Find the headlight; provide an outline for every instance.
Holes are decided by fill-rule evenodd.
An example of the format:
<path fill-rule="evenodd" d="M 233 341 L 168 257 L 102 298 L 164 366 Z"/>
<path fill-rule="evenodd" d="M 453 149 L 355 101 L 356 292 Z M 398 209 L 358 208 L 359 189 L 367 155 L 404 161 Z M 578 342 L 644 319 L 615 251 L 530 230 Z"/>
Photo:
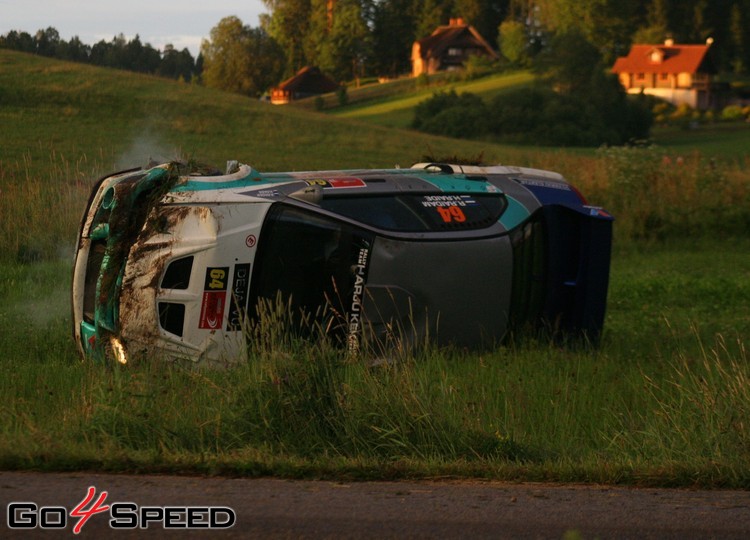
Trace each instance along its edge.
<path fill-rule="evenodd" d="M 127 359 L 126 355 L 125 350 L 121 342 L 115 337 L 111 337 L 111 343 L 112 351 L 116 360 L 123 365 L 127 363 Z"/>

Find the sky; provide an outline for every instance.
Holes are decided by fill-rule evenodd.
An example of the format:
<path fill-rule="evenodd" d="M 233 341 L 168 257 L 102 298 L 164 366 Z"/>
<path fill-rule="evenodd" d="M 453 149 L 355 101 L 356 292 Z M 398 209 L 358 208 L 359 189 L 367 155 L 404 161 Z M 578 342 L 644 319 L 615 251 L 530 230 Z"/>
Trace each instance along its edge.
<path fill-rule="evenodd" d="M 92 45 L 101 40 L 110 41 L 121 32 L 129 40 L 138 35 L 142 43 L 148 43 L 161 51 L 168 42 L 180 51 L 187 46 L 194 58 L 198 54 L 201 40 L 209 37 L 210 31 L 223 17 L 235 15 L 246 25 L 257 27 L 259 14 L 268 12 L 261 0 L 0 0 L 0 35 L 6 35 L 10 30 L 25 31 L 34 36 L 37 30 L 52 27 L 58 30 L 61 39 L 68 41 L 77 35 L 84 44 Z"/>

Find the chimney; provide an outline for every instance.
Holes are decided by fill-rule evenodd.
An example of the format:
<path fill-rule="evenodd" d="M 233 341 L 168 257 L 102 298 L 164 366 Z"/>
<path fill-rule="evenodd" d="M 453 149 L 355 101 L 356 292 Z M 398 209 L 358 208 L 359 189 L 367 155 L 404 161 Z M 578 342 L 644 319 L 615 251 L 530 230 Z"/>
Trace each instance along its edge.
<path fill-rule="evenodd" d="M 461 17 L 458 17 L 454 18 L 450 18 L 449 21 L 449 26 L 464 26 L 465 22 L 463 18 Z"/>

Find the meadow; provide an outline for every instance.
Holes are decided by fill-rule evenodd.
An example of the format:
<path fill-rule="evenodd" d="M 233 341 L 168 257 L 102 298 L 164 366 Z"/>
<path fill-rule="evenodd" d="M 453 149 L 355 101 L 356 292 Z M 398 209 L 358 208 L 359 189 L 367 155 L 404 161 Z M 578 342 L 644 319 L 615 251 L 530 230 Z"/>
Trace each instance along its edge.
<path fill-rule="evenodd" d="M 715 153 L 710 134 L 654 147 L 586 150 L 509 147 L 441 138 L 285 107 L 275 107 L 195 86 L 54 61 L 0 50 L 0 217 L 0 469 L 91 470 L 343 478 L 456 477 L 664 485 L 750 488 L 750 368 L 746 346 L 750 325 L 750 179 L 742 143 L 731 153 Z M 540 339 L 518 338 L 486 352 L 426 348 L 377 367 L 344 357 L 324 339 L 300 342 L 279 329 L 251 342 L 248 362 L 224 371 L 199 371 L 158 359 L 125 368 L 79 361 L 70 336 L 69 282 L 78 219 L 97 175 L 144 163 L 149 158 L 189 157 L 216 164 L 238 158 L 264 170 L 393 166 L 419 160 L 424 156 L 483 156 L 483 160 L 558 170 L 575 183 L 593 204 L 604 206 L 617 217 L 608 311 L 600 347 L 564 348 Z M 723 140 L 744 140 L 748 132 L 722 133 Z"/>

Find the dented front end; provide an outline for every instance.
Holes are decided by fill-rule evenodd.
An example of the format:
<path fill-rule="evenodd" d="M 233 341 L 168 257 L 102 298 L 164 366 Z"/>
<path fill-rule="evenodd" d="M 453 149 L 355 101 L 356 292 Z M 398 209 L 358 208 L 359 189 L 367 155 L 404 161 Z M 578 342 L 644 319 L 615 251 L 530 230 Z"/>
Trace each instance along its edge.
<path fill-rule="evenodd" d="M 249 273 L 254 251 L 247 239 L 258 233 L 267 204 L 257 204 L 258 220 L 249 219 L 246 211 L 241 220 L 231 204 L 206 204 L 187 196 L 178 197 L 169 192 L 194 178 L 174 162 L 147 170 L 128 171 L 104 178 L 94 191 L 81 225 L 73 282 L 73 306 L 74 336 L 81 355 L 98 359 L 112 359 L 124 363 L 144 354 L 201 361 L 220 360 L 223 355 L 237 353 L 241 344 L 240 324 L 249 286 Z"/>

